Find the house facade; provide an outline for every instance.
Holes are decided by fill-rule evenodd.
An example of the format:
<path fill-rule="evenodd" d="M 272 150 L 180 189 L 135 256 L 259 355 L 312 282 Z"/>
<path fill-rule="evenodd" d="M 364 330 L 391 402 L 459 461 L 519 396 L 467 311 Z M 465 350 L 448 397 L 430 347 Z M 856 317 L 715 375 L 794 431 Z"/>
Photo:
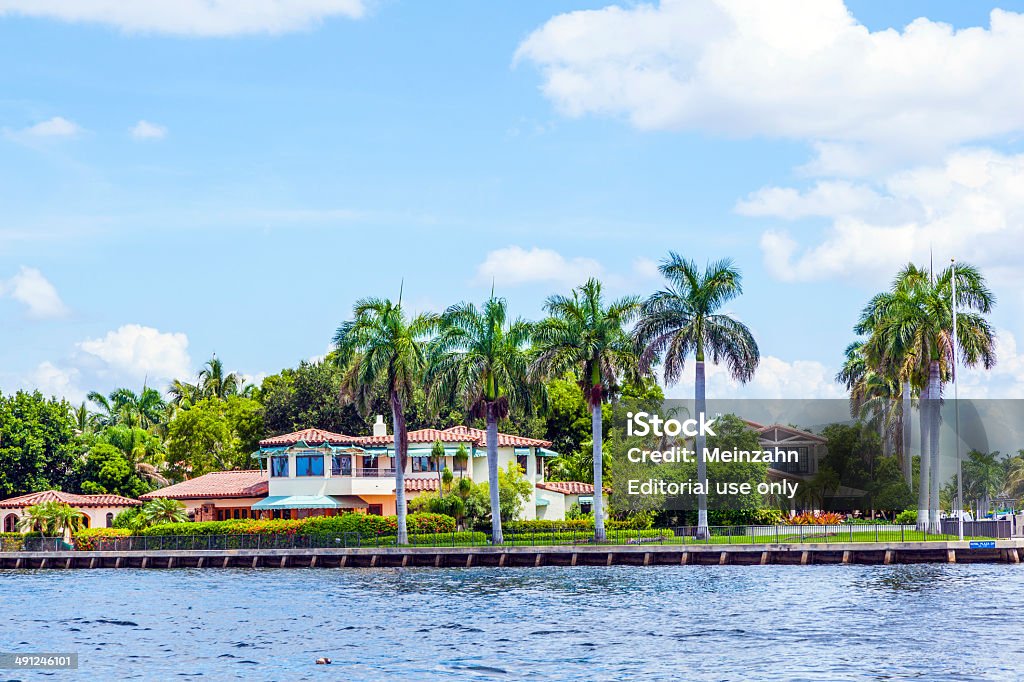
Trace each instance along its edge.
<path fill-rule="evenodd" d="M 269 495 L 252 507 L 264 513 L 263 518 L 299 518 L 356 511 L 385 515 L 396 514 L 395 473 L 396 459 L 392 435 L 388 434 L 382 418 L 378 417 L 371 436 L 351 436 L 313 428 L 262 440 L 258 456 L 268 475 Z M 424 429 L 408 432 L 408 459 L 404 470 L 406 499 L 439 489 L 440 471 L 446 468 L 477 483 L 487 482 L 487 431 L 461 426 L 445 429 Z M 536 486 L 545 482 L 545 459 L 557 455 L 549 449 L 550 441 L 498 433 L 498 465 L 504 469 L 513 461 L 520 466 L 534 487 L 521 515 L 523 519 L 549 518 L 543 508 L 550 505 L 549 497 Z M 445 453 L 440 463 L 432 457 L 432 449 L 435 442 L 443 443 Z M 464 463 L 458 459 L 460 449 L 467 455 Z"/>
<path fill-rule="evenodd" d="M 83 514 L 83 527 L 112 527 L 114 518 L 120 513 L 130 508 L 140 506 L 142 502 L 136 499 L 111 494 L 82 495 L 53 490 L 47 490 L 11 498 L 0 501 L 0 515 L 3 532 L 18 532 L 20 520 L 27 508 L 45 502 L 55 502 L 67 504 Z"/>
<path fill-rule="evenodd" d="M 139 498 L 143 501 L 161 498 L 175 499 L 184 504 L 191 521 L 220 521 L 234 519 L 260 518 L 260 512 L 251 508 L 268 496 L 267 472 L 262 470 L 237 470 L 233 471 L 216 471 L 144 494 Z"/>

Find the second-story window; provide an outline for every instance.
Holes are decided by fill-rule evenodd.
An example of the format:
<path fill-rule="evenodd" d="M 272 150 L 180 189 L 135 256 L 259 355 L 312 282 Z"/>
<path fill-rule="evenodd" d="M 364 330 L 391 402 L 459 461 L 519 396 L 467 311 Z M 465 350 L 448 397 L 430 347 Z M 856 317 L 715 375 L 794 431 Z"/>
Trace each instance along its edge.
<path fill-rule="evenodd" d="M 529 455 L 517 455 L 516 460 L 524 475 L 528 472 L 528 463 Z"/>
<path fill-rule="evenodd" d="M 332 476 L 352 476 L 352 459 L 351 455 L 332 455 Z"/>
<path fill-rule="evenodd" d="M 437 461 L 429 456 L 418 456 L 412 458 L 412 472 L 437 472 Z"/>
<path fill-rule="evenodd" d="M 288 456 L 273 456 L 271 459 L 271 477 L 288 477 Z"/>
<path fill-rule="evenodd" d="M 321 454 L 296 455 L 296 476 L 305 477 L 324 476 L 324 456 Z"/>

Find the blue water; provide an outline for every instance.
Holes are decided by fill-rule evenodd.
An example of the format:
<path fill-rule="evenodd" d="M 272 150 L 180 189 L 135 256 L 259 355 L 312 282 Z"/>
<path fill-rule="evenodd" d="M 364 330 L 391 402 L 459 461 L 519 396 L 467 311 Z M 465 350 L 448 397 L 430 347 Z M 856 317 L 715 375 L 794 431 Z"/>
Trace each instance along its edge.
<path fill-rule="evenodd" d="M 258 569 L 0 571 L 0 652 L 78 652 L 80 670 L 47 673 L 0 670 L 0 679 L 103 680 L 247 680 L 518 679 L 839 680 L 1024 680 L 1024 565 L 914 565 L 910 566 L 731 566 L 481 569 Z M 314 664 L 321 655 L 334 659 L 331 666 Z"/>

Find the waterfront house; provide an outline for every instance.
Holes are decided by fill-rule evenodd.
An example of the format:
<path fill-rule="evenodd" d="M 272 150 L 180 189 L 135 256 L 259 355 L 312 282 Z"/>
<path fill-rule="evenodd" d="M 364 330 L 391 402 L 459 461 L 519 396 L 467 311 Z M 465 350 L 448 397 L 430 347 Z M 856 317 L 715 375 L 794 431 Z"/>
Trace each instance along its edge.
<path fill-rule="evenodd" d="M 82 513 L 84 527 L 112 527 L 113 519 L 120 513 L 130 508 L 140 506 L 142 502 L 136 499 L 110 494 L 80 495 L 54 490 L 47 490 L 14 497 L 0 501 L 0 515 L 3 519 L 3 532 L 19 532 L 18 525 L 27 508 L 45 502 L 57 502 L 66 504 Z"/>
<path fill-rule="evenodd" d="M 334 433 L 314 428 L 264 439 L 257 454 L 269 475 L 269 495 L 251 508 L 265 512 L 264 517 L 295 518 L 355 511 L 386 515 L 397 513 L 394 480 L 395 455 L 393 437 L 388 434 L 382 417 L 378 416 L 371 436 L 356 436 Z M 456 477 L 464 476 L 477 483 L 488 481 L 486 431 L 462 425 L 446 429 L 422 429 L 408 432 L 409 447 L 405 475 L 406 498 L 410 498 L 439 488 L 439 469 L 449 468 Z M 552 518 L 543 508 L 551 505 L 551 497 L 536 486 L 545 482 L 544 460 L 555 455 L 548 441 L 498 433 L 498 464 L 503 468 L 516 461 L 534 487 L 522 513 L 523 519 Z M 433 444 L 439 441 L 444 445 L 444 455 L 439 463 L 432 455 Z M 463 447 L 468 458 L 461 463 L 456 456 Z"/>
<path fill-rule="evenodd" d="M 546 519 L 561 520 L 565 518 L 567 513 L 575 504 L 583 515 L 593 512 L 594 492 L 594 484 L 576 481 L 552 481 L 536 483 L 537 493 L 537 519 Z M 606 514 L 608 509 L 608 494 L 611 490 L 605 486 L 603 498 Z"/>
<path fill-rule="evenodd" d="M 190 519 L 194 521 L 218 521 L 234 519 L 258 518 L 261 514 L 251 508 L 268 496 L 268 472 L 260 470 L 236 470 L 212 472 L 144 494 L 140 497 L 144 501 L 160 498 L 168 498 L 177 500 L 184 504 Z"/>

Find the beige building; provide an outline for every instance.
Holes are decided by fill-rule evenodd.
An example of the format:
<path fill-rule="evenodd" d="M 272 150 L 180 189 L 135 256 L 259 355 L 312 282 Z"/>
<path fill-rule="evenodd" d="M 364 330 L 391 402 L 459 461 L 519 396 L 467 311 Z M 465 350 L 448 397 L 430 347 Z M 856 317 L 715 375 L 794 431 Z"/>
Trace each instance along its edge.
<path fill-rule="evenodd" d="M 258 518 L 258 513 L 251 508 L 266 497 L 268 492 L 267 472 L 259 470 L 237 470 L 213 472 L 142 495 L 141 500 L 146 501 L 159 498 L 176 499 L 184 504 L 190 519 L 194 521 L 218 521 L 231 519 Z"/>
<path fill-rule="evenodd" d="M 111 527 L 114 519 L 118 514 L 127 509 L 141 505 L 142 501 L 122 496 L 106 494 L 90 495 L 82 495 L 53 490 L 48 490 L 24 495 L 0 501 L 0 516 L 3 520 L 2 524 L 3 532 L 16 532 L 20 530 L 18 526 L 26 508 L 45 502 L 55 502 L 64 503 L 83 513 L 83 526 L 88 527 Z"/>

